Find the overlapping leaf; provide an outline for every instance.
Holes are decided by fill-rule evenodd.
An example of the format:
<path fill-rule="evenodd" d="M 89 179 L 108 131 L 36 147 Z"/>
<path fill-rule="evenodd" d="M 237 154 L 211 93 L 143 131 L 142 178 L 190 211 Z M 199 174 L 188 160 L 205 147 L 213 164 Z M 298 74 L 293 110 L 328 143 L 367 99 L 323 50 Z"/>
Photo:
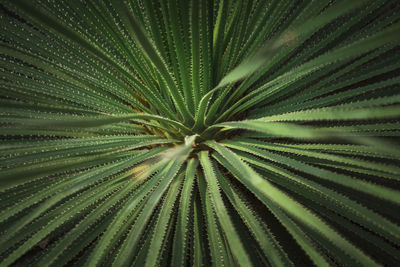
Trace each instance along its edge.
<path fill-rule="evenodd" d="M 43 266 L 187 266 L 296 266 L 301 265 L 396 266 L 400 260 L 400 217 L 398 211 L 400 204 L 400 105 L 399 81 L 400 61 L 400 3 L 388 0 L 230 1 L 226 0 L 118 1 L 47 1 L 3 0 L 1 4 L 0 67 L 2 76 L 0 86 L 0 265 Z"/>

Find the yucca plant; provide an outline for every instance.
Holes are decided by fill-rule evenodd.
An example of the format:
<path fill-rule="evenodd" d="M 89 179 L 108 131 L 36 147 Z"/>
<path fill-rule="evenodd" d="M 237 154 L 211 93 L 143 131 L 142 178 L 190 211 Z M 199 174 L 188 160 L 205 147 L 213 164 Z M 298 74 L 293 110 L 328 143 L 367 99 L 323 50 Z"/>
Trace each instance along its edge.
<path fill-rule="evenodd" d="M 305 1 L 261 0 L 257 1 L 165 0 L 98 1 L 94 0 L 11 0 L 1 2 L 1 31 L 0 156 L 0 265 L 39 266 L 83 265 L 88 266 L 331 266 L 396 266 L 400 260 L 400 166 L 399 136 L 400 132 L 400 2 L 391 0 L 339 1 L 325 0 Z"/>

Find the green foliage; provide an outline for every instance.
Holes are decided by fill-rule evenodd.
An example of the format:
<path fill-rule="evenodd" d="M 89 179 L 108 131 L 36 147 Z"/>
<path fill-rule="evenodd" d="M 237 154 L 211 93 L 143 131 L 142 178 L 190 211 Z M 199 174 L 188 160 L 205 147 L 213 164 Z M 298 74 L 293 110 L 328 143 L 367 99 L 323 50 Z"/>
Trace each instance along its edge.
<path fill-rule="evenodd" d="M 400 262 L 400 74 L 400 5 L 398 1 L 292 0 L 216 1 L 77 0 L 72 1 L 4 0 L 1 5 L 0 157 L 0 265 L 37 266 L 290 266 L 394 266 Z"/>

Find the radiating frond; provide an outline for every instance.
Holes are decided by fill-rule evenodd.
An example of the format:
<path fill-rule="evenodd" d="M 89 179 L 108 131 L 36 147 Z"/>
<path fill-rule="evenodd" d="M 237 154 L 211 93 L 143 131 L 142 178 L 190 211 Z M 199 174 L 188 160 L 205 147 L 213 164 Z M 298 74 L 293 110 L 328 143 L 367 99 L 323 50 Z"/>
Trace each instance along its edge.
<path fill-rule="evenodd" d="M 389 0 L 308 0 L 304 1 L 274 0 L 231 1 L 225 0 L 181 0 L 159 1 L 134 0 L 108 1 L 1 0 L 0 67 L 2 76 L 0 86 L 0 266 L 387 266 L 397 266 L 400 261 L 400 111 L 400 2 Z"/>

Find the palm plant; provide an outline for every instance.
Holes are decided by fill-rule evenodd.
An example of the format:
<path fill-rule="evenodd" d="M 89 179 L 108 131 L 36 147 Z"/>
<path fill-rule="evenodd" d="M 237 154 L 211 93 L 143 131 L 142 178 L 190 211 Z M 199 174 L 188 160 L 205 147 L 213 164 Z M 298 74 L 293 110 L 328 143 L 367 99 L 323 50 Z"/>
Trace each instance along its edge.
<path fill-rule="evenodd" d="M 400 163 L 399 137 L 400 3 L 392 0 L 335 1 L 327 0 L 303 1 L 262 0 L 246 1 L 199 1 L 93 0 L 77 1 L 14 0 L 1 2 L 1 64 L 2 76 L 0 90 L 1 155 L 0 176 L 0 265 L 47 266 L 77 265 L 98 266 L 181 266 L 185 265 L 246 266 L 334 265 L 393 266 L 400 261 L 399 193 Z"/>

